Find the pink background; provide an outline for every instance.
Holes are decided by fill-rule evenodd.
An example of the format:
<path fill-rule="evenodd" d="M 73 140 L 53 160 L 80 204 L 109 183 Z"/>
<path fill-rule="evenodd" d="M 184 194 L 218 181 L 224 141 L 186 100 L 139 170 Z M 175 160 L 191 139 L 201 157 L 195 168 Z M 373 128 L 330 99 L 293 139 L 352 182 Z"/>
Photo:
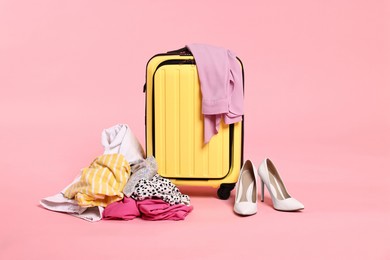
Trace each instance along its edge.
<path fill-rule="evenodd" d="M 390 5 L 388 1 L 304 1 L 171 1 L 22 1 L 0 0 L 0 156 L 1 182 L 0 259 L 68 259 L 72 258 L 109 259 L 159 258 L 196 259 L 299 259 L 390 259 L 390 198 L 389 194 L 390 156 Z M 107 221 L 92 224 L 69 216 L 44 210 L 37 205 L 40 199 L 58 192 L 71 181 L 78 172 L 102 152 L 100 137 L 101 130 L 117 123 L 127 123 L 144 144 L 144 96 L 142 92 L 146 62 L 154 54 L 178 48 L 195 41 L 230 48 L 243 60 L 246 74 L 246 92 L 245 159 L 252 159 L 257 166 L 268 155 L 276 164 L 291 194 L 303 202 L 307 208 L 302 213 L 284 213 L 273 210 L 268 192 L 265 203 L 259 204 L 258 214 L 243 219 L 233 213 L 234 195 L 227 201 L 217 200 L 215 189 L 182 187 L 182 192 L 190 195 L 195 209 L 184 222 L 149 222 L 138 219 L 129 222 Z"/>

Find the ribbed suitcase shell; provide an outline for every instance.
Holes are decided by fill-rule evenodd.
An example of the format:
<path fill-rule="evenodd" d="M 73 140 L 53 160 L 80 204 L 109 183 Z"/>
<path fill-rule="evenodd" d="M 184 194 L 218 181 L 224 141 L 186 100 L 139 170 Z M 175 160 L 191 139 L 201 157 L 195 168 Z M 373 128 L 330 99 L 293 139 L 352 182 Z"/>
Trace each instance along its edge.
<path fill-rule="evenodd" d="M 158 164 L 158 171 L 161 176 L 168 178 L 177 185 L 206 186 L 216 187 L 222 183 L 231 184 L 237 181 L 242 161 L 242 122 L 229 126 L 222 123 L 218 134 L 212 138 L 208 144 L 204 144 L 203 116 L 201 112 L 201 93 L 197 69 L 192 56 L 168 55 L 155 55 L 147 64 L 146 81 L 146 153 L 155 157 Z"/>

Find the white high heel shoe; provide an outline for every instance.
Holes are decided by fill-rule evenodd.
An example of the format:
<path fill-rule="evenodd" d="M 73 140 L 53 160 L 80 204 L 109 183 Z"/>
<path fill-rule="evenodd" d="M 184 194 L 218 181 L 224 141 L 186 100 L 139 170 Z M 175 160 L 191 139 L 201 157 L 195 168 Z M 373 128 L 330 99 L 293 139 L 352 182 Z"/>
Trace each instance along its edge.
<path fill-rule="evenodd" d="M 276 168 L 270 159 L 266 158 L 259 167 L 258 172 L 261 179 L 261 201 L 264 202 L 264 184 L 266 185 L 273 202 L 273 207 L 278 210 L 283 211 L 296 211 L 304 209 L 304 205 L 300 202 L 289 195 L 278 172 Z"/>
<path fill-rule="evenodd" d="M 251 161 L 247 160 L 242 167 L 240 171 L 240 175 L 237 183 L 236 190 L 235 202 L 234 207 L 234 212 L 241 215 L 252 215 L 257 213 L 257 187 L 258 187 L 256 175 L 256 169 Z"/>

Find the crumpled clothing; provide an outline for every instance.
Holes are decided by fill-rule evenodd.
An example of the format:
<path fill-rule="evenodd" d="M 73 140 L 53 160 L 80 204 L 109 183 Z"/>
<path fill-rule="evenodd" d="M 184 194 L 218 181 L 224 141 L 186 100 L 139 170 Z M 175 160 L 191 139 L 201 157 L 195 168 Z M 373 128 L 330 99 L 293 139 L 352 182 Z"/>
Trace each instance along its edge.
<path fill-rule="evenodd" d="M 140 213 L 138 208 L 137 203 L 134 199 L 130 198 L 124 197 L 122 201 L 118 201 L 111 204 L 106 207 L 103 212 L 103 219 L 108 220 L 131 220 L 135 218 L 140 216 Z"/>
<path fill-rule="evenodd" d="M 128 197 L 130 197 L 134 191 L 135 189 L 136 184 L 142 179 L 146 179 L 148 180 L 152 179 L 155 174 L 157 174 L 158 167 L 155 159 L 153 156 L 149 156 L 149 157 L 145 159 L 139 160 L 131 164 L 131 175 L 125 186 L 123 190 L 124 195 Z"/>
<path fill-rule="evenodd" d="M 182 204 L 171 205 L 168 203 L 160 199 L 147 199 L 140 201 L 136 201 L 132 198 L 123 197 L 125 198 L 121 201 L 115 202 L 109 205 L 104 209 L 103 216 L 103 220 L 131 220 L 137 217 L 140 217 L 145 220 L 149 220 L 153 221 L 160 220 L 184 220 L 187 215 L 193 210 L 193 207 Z"/>
<path fill-rule="evenodd" d="M 121 154 L 125 157 L 127 161 L 131 163 L 144 158 L 144 151 L 141 145 L 136 137 L 128 125 L 124 124 L 119 124 L 103 130 L 101 136 L 101 142 L 104 148 L 104 154 L 114 154 L 116 153 Z"/>
<path fill-rule="evenodd" d="M 169 180 L 162 177 L 158 174 L 155 174 L 151 180 L 143 179 L 140 180 L 135 187 L 135 189 L 131 196 L 133 198 L 136 200 L 154 199 L 158 198 L 163 200 L 171 205 L 180 204 L 190 205 L 190 197 L 181 193 L 177 187 Z"/>
<path fill-rule="evenodd" d="M 101 206 L 105 207 L 111 203 L 122 200 L 123 196 L 122 190 L 130 175 L 130 167 L 129 163 L 122 154 L 106 154 L 96 158 L 88 168 L 82 169 L 80 180 L 72 185 L 65 191 L 64 196 L 71 199 L 75 199 L 80 206 L 87 207 Z"/>
<path fill-rule="evenodd" d="M 94 222 L 98 221 L 102 219 L 102 215 L 104 208 L 96 206 L 97 207 L 82 207 L 78 205 L 77 201 L 64 197 L 63 193 L 60 193 L 40 200 L 40 204 L 45 208 L 49 210 L 57 212 L 66 213 L 70 215 L 87 221 Z"/>
<path fill-rule="evenodd" d="M 150 220 L 154 221 L 159 220 L 184 220 L 187 215 L 193 210 L 193 206 L 189 206 L 181 204 L 171 205 L 169 203 L 165 202 L 160 199 L 149 199 L 145 200 L 136 202 L 141 213 L 141 218 L 145 220 Z"/>

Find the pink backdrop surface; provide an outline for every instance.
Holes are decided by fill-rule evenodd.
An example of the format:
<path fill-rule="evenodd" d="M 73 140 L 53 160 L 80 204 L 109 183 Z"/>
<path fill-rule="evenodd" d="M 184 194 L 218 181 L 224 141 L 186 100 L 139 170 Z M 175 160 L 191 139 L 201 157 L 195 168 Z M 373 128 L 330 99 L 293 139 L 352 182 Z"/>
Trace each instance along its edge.
<path fill-rule="evenodd" d="M 0 223 L 0 259 L 137 259 L 169 258 L 186 259 L 289 259 L 390 259 L 390 197 L 388 193 L 390 176 L 390 5 L 388 1 L 286 1 L 97 1 L 20 1 L 0 0 L 0 7 L 0 175 L 1 212 Z M 129 222 L 103 221 L 93 224 L 73 217 L 48 211 L 37 205 L 40 199 L 58 192 L 71 181 L 78 172 L 102 152 L 99 135 L 103 129 L 118 123 L 127 123 L 144 144 L 144 95 L 142 91 L 147 60 L 154 54 L 178 48 L 193 42 L 212 44 L 232 49 L 244 62 L 246 79 L 245 100 L 245 159 L 252 159 L 257 166 L 266 155 L 275 162 L 291 194 L 306 205 L 305 211 L 298 213 L 286 213 L 273 210 L 268 192 L 256 215 L 244 218 L 233 214 L 234 192 L 228 201 L 217 200 L 215 189 L 182 187 L 182 192 L 190 195 L 195 210 L 182 222 L 150 222 L 137 219 Z"/>

